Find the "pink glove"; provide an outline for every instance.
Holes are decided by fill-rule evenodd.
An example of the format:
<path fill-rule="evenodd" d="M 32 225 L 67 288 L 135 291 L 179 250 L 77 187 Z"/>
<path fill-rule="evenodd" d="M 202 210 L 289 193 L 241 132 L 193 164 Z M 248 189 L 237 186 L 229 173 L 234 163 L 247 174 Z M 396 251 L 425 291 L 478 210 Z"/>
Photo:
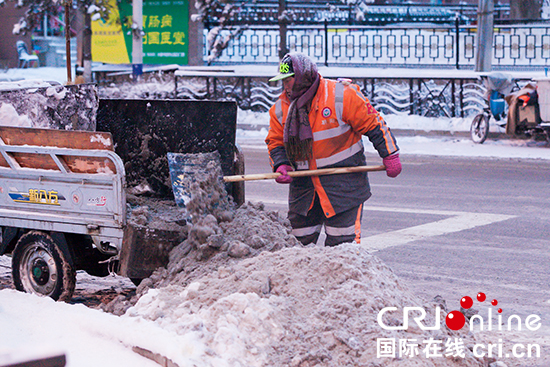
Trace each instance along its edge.
<path fill-rule="evenodd" d="M 288 176 L 287 172 L 289 172 L 294 170 L 291 166 L 283 164 L 284 165 L 280 165 L 277 169 L 276 172 L 281 173 L 281 176 L 279 176 L 274 180 L 278 183 L 284 184 L 288 184 L 293 181 L 292 177 Z"/>
<path fill-rule="evenodd" d="M 393 154 L 388 156 L 384 158 L 383 159 L 383 163 L 386 168 L 386 172 L 388 177 L 394 178 L 398 176 L 400 173 L 402 169 L 400 160 L 399 155 L 399 153 L 395 153 Z"/>

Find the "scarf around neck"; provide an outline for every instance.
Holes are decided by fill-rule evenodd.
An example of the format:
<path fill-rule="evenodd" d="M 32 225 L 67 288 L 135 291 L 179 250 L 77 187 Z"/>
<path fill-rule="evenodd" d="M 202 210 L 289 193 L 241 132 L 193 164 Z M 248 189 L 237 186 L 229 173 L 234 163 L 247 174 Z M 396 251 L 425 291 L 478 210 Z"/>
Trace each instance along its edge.
<path fill-rule="evenodd" d="M 299 53 L 290 53 L 289 55 L 292 61 L 295 81 L 290 97 L 290 104 L 285 124 L 283 140 L 287 156 L 291 162 L 295 162 L 299 160 L 306 160 L 312 157 L 313 134 L 308 116 L 311 107 L 311 103 L 318 89 L 320 78 L 316 64 L 303 54 Z"/>

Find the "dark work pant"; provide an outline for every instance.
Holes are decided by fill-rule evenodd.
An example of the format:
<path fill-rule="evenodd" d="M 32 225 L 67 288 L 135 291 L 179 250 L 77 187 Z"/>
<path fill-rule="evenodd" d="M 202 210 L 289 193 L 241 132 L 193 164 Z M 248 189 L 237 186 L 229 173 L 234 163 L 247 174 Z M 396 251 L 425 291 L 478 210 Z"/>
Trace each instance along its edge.
<path fill-rule="evenodd" d="M 289 212 L 288 217 L 292 226 L 292 233 L 302 244 L 307 245 L 311 243 L 316 243 L 320 234 L 323 224 L 325 227 L 325 232 L 327 236 L 325 242 L 325 246 L 335 246 L 342 243 L 355 242 L 360 243 L 361 234 L 362 204 L 329 218 L 325 216 L 316 194 L 313 206 L 309 211 L 306 217 L 295 213 Z"/>

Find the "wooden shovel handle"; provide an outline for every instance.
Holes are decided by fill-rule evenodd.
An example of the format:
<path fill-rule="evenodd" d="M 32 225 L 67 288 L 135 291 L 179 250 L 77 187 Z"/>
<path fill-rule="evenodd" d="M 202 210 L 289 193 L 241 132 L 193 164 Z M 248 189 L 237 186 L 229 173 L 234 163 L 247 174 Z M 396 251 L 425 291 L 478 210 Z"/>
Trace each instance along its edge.
<path fill-rule="evenodd" d="M 367 166 L 345 167 L 330 168 L 311 170 L 290 171 L 286 174 L 291 177 L 303 177 L 327 175 L 362 172 L 381 171 L 385 171 L 385 166 L 381 165 L 377 166 Z M 255 180 L 274 179 L 280 176 L 281 174 L 277 172 L 273 173 L 255 174 L 227 176 L 223 177 L 225 182 L 234 182 Z"/>

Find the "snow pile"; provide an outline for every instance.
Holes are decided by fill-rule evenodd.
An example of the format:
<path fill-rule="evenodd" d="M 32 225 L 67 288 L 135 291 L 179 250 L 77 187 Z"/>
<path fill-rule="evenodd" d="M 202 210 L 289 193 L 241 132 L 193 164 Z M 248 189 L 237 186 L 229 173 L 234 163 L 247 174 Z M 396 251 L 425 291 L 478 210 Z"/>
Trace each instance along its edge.
<path fill-rule="evenodd" d="M 263 251 L 276 251 L 286 247 L 302 246 L 297 239 L 290 234 L 291 229 L 289 221 L 276 212 L 264 210 L 263 204 L 254 204 L 249 202 L 235 211 L 232 218 L 222 217 L 217 218 L 212 215 L 208 215 L 191 227 L 188 238 L 172 251 L 167 269 L 162 269 L 152 276 L 152 285 L 156 287 L 168 286 L 175 283 L 187 285 L 197 278 L 228 264 L 233 263 L 235 259 L 258 255 Z"/>
<path fill-rule="evenodd" d="M 32 122 L 27 115 L 22 115 L 20 116 L 12 105 L 8 103 L 4 103 L 0 102 L 0 117 L 1 125 L 5 126 L 24 127 L 32 127 Z"/>
<path fill-rule="evenodd" d="M 269 113 L 265 112 L 261 112 L 249 110 L 245 110 L 239 109 L 237 116 L 238 121 L 238 125 L 242 127 L 247 127 L 255 129 L 261 128 L 261 129 L 269 127 Z"/>
<path fill-rule="evenodd" d="M 28 358 L 35 356 L 35 351 L 65 352 L 67 359 L 67 366 L 78 367 L 115 367 L 125 366 L 154 367 L 159 365 L 144 358 L 132 351 L 132 346 L 143 346 L 169 354 L 162 348 L 169 349 L 172 344 L 185 345 L 186 340 L 152 325 L 148 322 L 139 322 L 135 319 L 126 319 L 87 308 L 82 305 L 73 305 L 62 302 L 56 302 L 47 297 L 41 297 L 12 290 L 5 289 L 0 291 L 0 324 L 2 328 L 0 335 L 0 365 L 10 365 L 10 354 L 19 354 Z"/>
<path fill-rule="evenodd" d="M 170 251 L 168 267 L 157 270 L 150 278 L 143 281 L 138 290 L 139 296 L 145 293 L 148 288 L 166 286 L 173 283 L 188 284 L 194 278 L 202 276 L 235 259 L 256 256 L 262 251 L 275 251 L 287 247 L 302 246 L 292 234 L 289 221 L 277 212 L 267 212 L 262 204 L 249 203 L 236 209 L 232 200 L 225 190 L 218 153 L 181 154 L 177 156 L 178 160 L 172 162 L 182 171 L 174 185 L 181 193 L 176 194 L 176 201 L 185 195 L 184 207 L 176 207 L 173 202 L 135 195 L 129 192 L 127 196 L 128 202 L 127 218 L 128 224 L 147 234 L 149 229 L 160 229 L 166 234 L 173 232 L 174 238 L 182 242 L 178 244 L 160 243 L 156 246 L 163 252 Z M 136 302 L 137 298 L 127 300 L 122 296 L 104 307 L 106 311 L 121 315 L 130 305 Z"/>
<path fill-rule="evenodd" d="M 303 247 L 291 233 L 290 223 L 278 212 L 266 211 L 262 203 L 256 204 L 248 203 L 237 209 L 232 208 L 224 191 L 219 164 L 212 164 L 212 154 L 193 155 L 196 165 L 183 191 L 194 194 L 185 201 L 192 222 L 187 224 L 187 238 L 170 252 L 168 266 L 157 270 L 140 284 L 134 297 L 127 301 L 122 295 L 106 306 L 104 310 L 129 318 L 153 322 L 160 328 L 192 342 L 172 349 L 164 356 L 180 366 L 315 366 L 371 365 L 378 362 L 378 366 L 395 365 L 412 366 L 411 361 L 380 360 L 377 356 L 377 338 L 407 338 L 408 333 L 413 332 L 418 340 L 445 340 L 460 335 L 447 329 L 442 319 L 442 329 L 428 332 L 413 327 L 407 331 L 386 331 L 377 324 L 377 315 L 382 308 L 393 306 L 402 311 L 407 306 L 424 306 L 429 316 L 424 324 L 433 326 L 435 305 L 425 305 L 404 288 L 390 269 L 379 259 L 355 244 L 344 244 L 331 249 L 312 245 Z M 481 366 L 467 350 L 465 358 L 426 360 L 425 366 Z M 399 325 L 400 321 L 391 316 L 384 321 L 391 325 Z M 133 209 L 133 216 L 139 217 L 139 210 Z"/>
<path fill-rule="evenodd" d="M 263 299 L 252 293 L 247 294 L 235 293 L 220 299 L 207 307 L 200 309 L 196 308 L 192 301 L 196 296 L 200 283 L 194 283 L 184 290 L 177 288 L 168 288 L 161 291 L 151 291 L 141 299 L 139 305 L 128 312 L 127 316 L 135 317 L 140 316 L 145 319 L 156 322 L 159 327 L 182 336 L 186 336 L 193 343 L 179 347 L 196 352 L 191 358 L 183 353 L 170 355 L 169 358 L 177 363 L 180 367 L 196 365 L 207 366 L 264 366 L 269 365 L 267 356 L 263 349 L 276 338 L 284 333 L 280 325 L 273 319 L 276 314 L 275 306 L 267 299 Z"/>
<path fill-rule="evenodd" d="M 428 313 L 426 325 L 434 325 L 434 304 L 425 305 L 404 288 L 390 269 L 379 259 L 355 244 L 346 244 L 331 248 L 312 245 L 303 247 L 291 233 L 290 223 L 278 212 L 266 211 L 263 204 L 247 203 L 236 210 L 219 203 L 225 197 L 219 171 L 199 159 L 198 167 L 211 167 L 203 172 L 193 172 L 197 202 L 190 206 L 193 222 L 187 224 L 188 236 L 170 252 L 168 267 L 155 270 L 152 276 L 142 281 L 132 299 L 128 300 L 121 296 L 106 306 L 105 310 L 128 318 L 152 322 L 158 327 L 191 342 L 169 349 L 163 356 L 180 366 L 314 366 L 370 365 L 377 362 L 379 366 L 396 365 L 411 366 L 412 360 L 377 359 L 377 338 L 406 338 L 411 331 L 418 340 L 443 340 L 460 335 L 447 329 L 442 319 L 442 329 L 429 332 L 413 327 L 407 331 L 385 331 L 377 323 L 378 312 L 385 307 L 424 306 Z M 466 349 L 466 358 L 426 360 L 425 366 L 481 366 Z M 400 321 L 391 316 L 384 321 L 391 325 L 399 325 Z M 161 353 L 161 349 L 149 349 L 154 353 Z M 459 337 L 468 340 L 463 332 Z"/>
<path fill-rule="evenodd" d="M 11 258 L 6 256 L 0 256 L 0 289 L 5 288 L 13 288 L 13 283 L 11 277 Z"/>
<path fill-rule="evenodd" d="M 122 296 L 117 298 L 103 308 L 105 311 L 121 315 L 151 288 L 159 288 L 177 284 L 190 284 L 197 278 L 205 276 L 223 266 L 234 263 L 239 259 L 256 256 L 263 251 L 276 251 L 286 247 L 302 246 L 298 240 L 290 234 L 291 229 L 289 221 L 278 212 L 266 211 L 262 203 L 256 204 L 248 203 L 235 210 L 226 210 L 216 211 L 216 215 L 208 214 L 196 219 L 195 223 L 185 222 L 189 218 L 186 211 L 168 206 L 150 198 L 140 199 L 129 195 L 131 203 L 128 219 L 129 223 L 137 228 L 157 228 L 179 232 L 185 239 L 171 250 L 167 267 L 158 269 L 148 278 L 143 280 L 137 290 L 137 296 L 128 299 Z"/>
<path fill-rule="evenodd" d="M 357 245 L 345 244 L 334 248 L 316 247 L 293 247 L 274 252 L 263 251 L 254 257 L 213 267 L 209 265 L 210 271 L 198 270 L 195 277 L 177 275 L 169 282 L 170 274 L 159 283 L 168 283 L 163 287 L 150 290 L 124 315 L 152 321 L 161 328 L 183 336 L 193 335 L 194 345 L 180 346 L 185 350 L 201 351 L 191 362 L 182 351 L 166 356 L 180 366 L 197 364 L 203 366 L 343 366 L 348 365 L 411 366 L 419 360 L 376 359 L 376 338 L 408 338 L 406 331 L 384 331 L 376 322 L 378 312 L 385 307 L 393 306 L 401 310 L 406 306 L 422 306 L 421 302 L 404 288 L 391 270 L 379 259 Z M 425 360 L 424 366 L 481 366 L 482 362 L 476 361 L 467 349 L 465 358 L 444 358 Z M 444 339 L 460 335 L 442 326 L 441 330 L 429 332 L 410 328 L 417 340 Z M 426 325 L 434 325 L 433 305 L 425 305 L 429 315 Z"/>
<path fill-rule="evenodd" d="M 102 86 L 99 90 L 99 97 L 103 99 L 165 99 L 173 98 L 175 93 L 175 88 L 174 77 L 169 74 L 153 74 L 145 75 L 143 80 L 138 83 L 127 81 L 115 84 L 114 82 L 106 86 Z"/>
<path fill-rule="evenodd" d="M 96 86 L 91 84 L 69 86 L 55 85 L 39 80 L 28 80 L 12 83 L 0 83 L 0 125 L 46 128 L 73 130 L 82 130 L 95 131 L 96 125 L 96 115 L 99 104 Z"/>
<path fill-rule="evenodd" d="M 186 236 L 187 232 L 186 223 L 186 212 L 177 207 L 173 200 L 165 200 L 147 197 L 141 197 L 127 193 L 127 220 L 128 224 L 137 227 L 146 227 L 152 229 L 156 229 L 177 232 L 181 232 Z"/>
<path fill-rule="evenodd" d="M 0 82 L 0 91 L 15 90 L 20 89 L 33 88 L 37 88 L 41 87 L 44 88 L 48 88 L 58 83 L 49 82 L 39 79 L 28 79 L 24 80 L 10 82 Z"/>

